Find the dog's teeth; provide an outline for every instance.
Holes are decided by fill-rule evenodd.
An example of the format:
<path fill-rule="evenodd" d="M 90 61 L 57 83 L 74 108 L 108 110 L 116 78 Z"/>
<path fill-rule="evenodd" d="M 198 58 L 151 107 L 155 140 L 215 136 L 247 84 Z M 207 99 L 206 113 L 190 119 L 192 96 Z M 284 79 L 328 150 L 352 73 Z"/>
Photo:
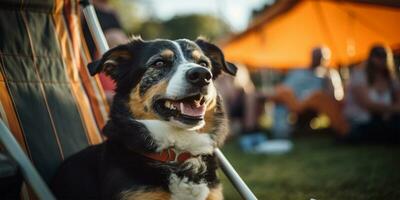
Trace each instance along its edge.
<path fill-rule="evenodd" d="M 165 103 L 165 107 L 171 109 L 171 110 L 175 110 L 176 109 L 175 105 L 171 102 L 170 101 L 166 101 Z"/>
<path fill-rule="evenodd" d="M 170 108 L 171 106 L 171 102 L 169 101 L 165 101 L 165 106 L 166 108 Z"/>

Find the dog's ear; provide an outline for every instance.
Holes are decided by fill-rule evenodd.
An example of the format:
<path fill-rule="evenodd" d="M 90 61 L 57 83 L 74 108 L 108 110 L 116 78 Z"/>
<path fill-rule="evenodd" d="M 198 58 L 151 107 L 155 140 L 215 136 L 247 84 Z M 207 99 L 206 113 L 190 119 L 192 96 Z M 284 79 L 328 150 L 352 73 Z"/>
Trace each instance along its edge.
<path fill-rule="evenodd" d="M 225 59 L 221 49 L 215 45 L 201 38 L 197 38 L 195 42 L 202 50 L 206 56 L 210 58 L 212 63 L 214 77 L 216 77 L 220 74 L 221 70 L 222 70 L 229 74 L 233 76 L 235 76 L 237 71 L 237 67 L 232 63 L 225 61 Z"/>
<path fill-rule="evenodd" d="M 88 64 L 88 68 L 90 73 L 90 75 L 94 76 L 98 73 L 103 72 L 114 80 L 118 79 L 120 72 L 124 70 L 120 68 L 126 64 L 133 64 L 134 57 L 138 57 L 138 55 L 135 55 L 141 44 L 143 44 L 143 40 L 140 38 L 133 38 L 130 42 L 126 44 L 120 45 L 109 50 L 105 53 L 100 60 L 96 60 Z"/>

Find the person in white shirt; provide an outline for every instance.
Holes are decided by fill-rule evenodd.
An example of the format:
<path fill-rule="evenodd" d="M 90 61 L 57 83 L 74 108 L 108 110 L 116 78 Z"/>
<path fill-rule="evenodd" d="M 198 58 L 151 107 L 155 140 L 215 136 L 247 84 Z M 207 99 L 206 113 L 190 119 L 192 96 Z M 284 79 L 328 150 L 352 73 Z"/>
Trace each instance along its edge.
<path fill-rule="evenodd" d="M 393 58 L 390 52 L 381 45 L 376 45 L 371 49 L 368 60 L 356 67 L 351 74 L 350 81 L 348 86 L 345 109 L 345 115 L 351 126 L 350 132 L 346 135 L 346 139 L 350 142 L 393 142 L 398 143 L 400 139 L 400 87 L 399 80 L 394 68 Z"/>

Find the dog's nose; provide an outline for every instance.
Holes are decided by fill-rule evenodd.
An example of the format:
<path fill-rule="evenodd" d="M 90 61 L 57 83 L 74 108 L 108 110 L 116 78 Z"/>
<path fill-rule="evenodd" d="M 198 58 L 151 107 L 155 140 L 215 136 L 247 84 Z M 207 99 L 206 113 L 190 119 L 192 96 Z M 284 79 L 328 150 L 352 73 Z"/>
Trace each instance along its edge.
<path fill-rule="evenodd" d="M 205 86 L 209 84 L 212 78 L 212 76 L 211 72 L 207 69 L 203 67 L 196 67 L 191 69 L 186 72 L 186 77 L 188 81 L 194 85 L 201 87 Z"/>

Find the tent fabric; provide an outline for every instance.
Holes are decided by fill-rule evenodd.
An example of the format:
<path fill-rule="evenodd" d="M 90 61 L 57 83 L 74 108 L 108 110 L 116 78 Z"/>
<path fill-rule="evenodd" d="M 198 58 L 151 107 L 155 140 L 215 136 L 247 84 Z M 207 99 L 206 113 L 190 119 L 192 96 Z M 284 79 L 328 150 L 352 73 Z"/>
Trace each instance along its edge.
<path fill-rule="evenodd" d="M 0 118 L 4 121 L 28 155 L 45 181 L 49 182 L 61 162 L 66 158 L 89 145 L 101 143 L 100 129 L 104 126 L 108 110 L 107 103 L 98 79 L 90 77 L 86 65 L 89 61 L 89 54 L 84 42 L 80 26 L 79 5 L 77 0 L 34 0 L 28 1 L 8 0 L 0 2 Z"/>
<path fill-rule="evenodd" d="M 287 10 L 283 11 L 279 14 L 255 24 L 256 28 L 251 28 L 247 31 L 233 38 L 223 46 L 224 52 L 228 60 L 245 64 L 252 67 L 285 68 L 296 68 L 308 66 L 311 60 L 310 55 L 313 48 L 321 45 L 329 47 L 332 53 L 332 60 L 331 64 L 335 66 L 351 64 L 365 59 L 371 46 L 378 43 L 394 48 L 400 47 L 400 26 L 398 25 L 400 17 L 400 7 L 393 7 L 385 6 L 369 3 L 361 3 L 353 1 L 311 0 L 299 0 Z M 272 8 L 266 11 L 265 15 L 277 11 Z M 290 1 L 278 1 L 277 4 L 286 3 Z"/>

